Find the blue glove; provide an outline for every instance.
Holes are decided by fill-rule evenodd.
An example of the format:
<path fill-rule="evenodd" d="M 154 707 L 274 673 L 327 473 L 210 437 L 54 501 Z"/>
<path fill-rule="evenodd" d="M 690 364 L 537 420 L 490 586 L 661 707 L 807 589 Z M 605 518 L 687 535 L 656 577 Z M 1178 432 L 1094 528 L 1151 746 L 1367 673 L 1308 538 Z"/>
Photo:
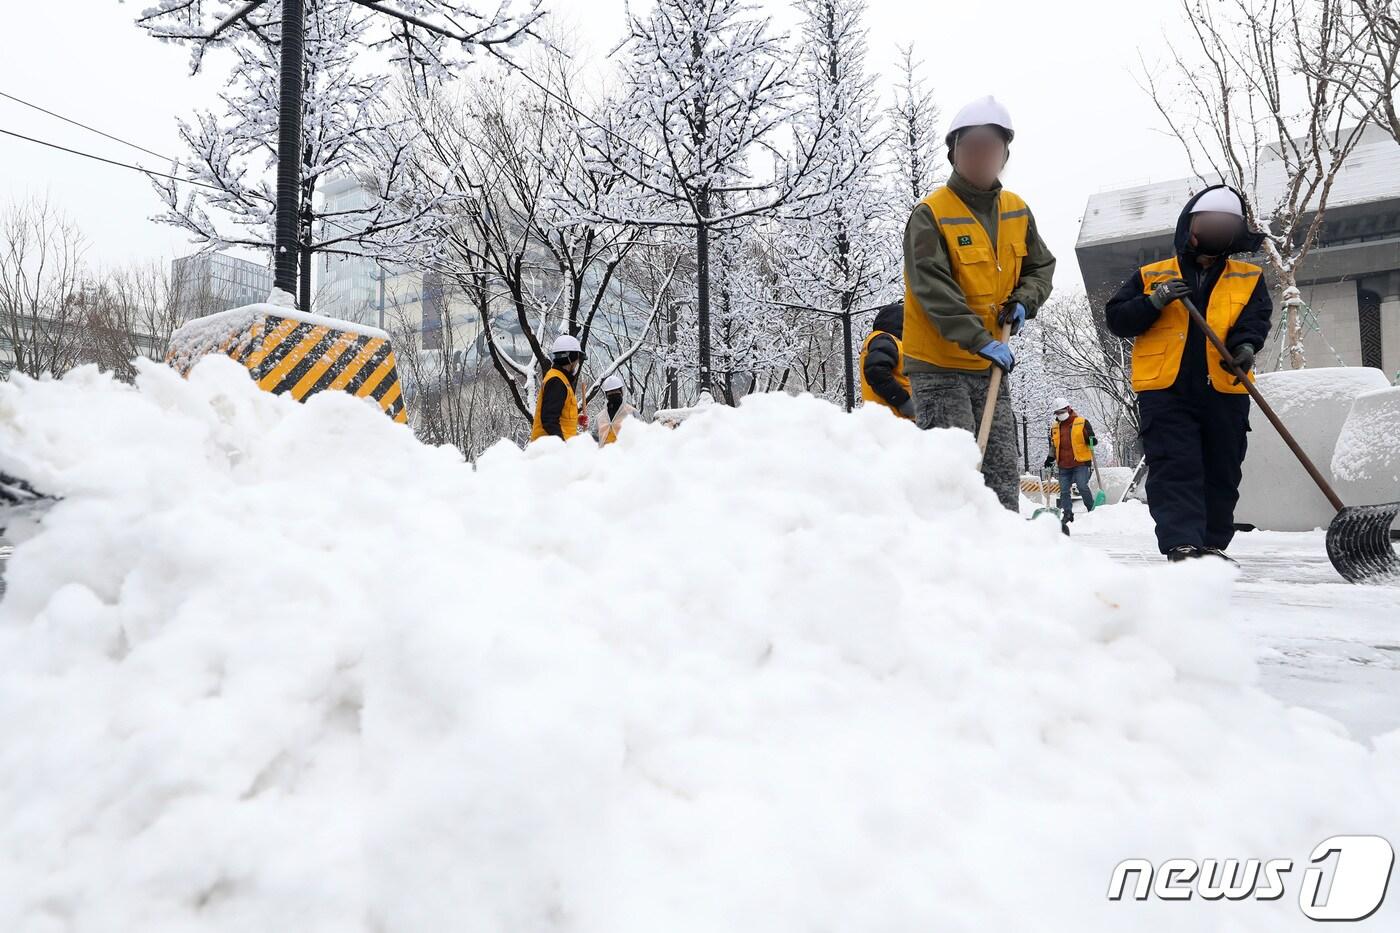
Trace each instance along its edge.
<path fill-rule="evenodd" d="M 1023 304 L 1019 302 L 1008 302 L 1002 309 L 998 318 L 998 323 L 1002 325 L 1012 324 L 1011 335 L 1018 335 L 1027 320 L 1027 312 Z"/>
<path fill-rule="evenodd" d="M 993 339 L 977 352 L 981 356 L 1001 368 L 1008 376 L 1015 367 L 1015 357 L 1010 347 L 998 340 Z"/>

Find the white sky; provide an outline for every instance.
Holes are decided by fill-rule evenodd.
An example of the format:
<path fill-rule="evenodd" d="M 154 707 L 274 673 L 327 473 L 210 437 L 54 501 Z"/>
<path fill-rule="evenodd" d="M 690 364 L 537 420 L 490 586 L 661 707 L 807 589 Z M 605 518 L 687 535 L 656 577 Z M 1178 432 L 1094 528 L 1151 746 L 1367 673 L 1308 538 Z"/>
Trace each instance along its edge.
<path fill-rule="evenodd" d="M 897 43 L 913 41 L 946 122 L 965 101 L 991 92 L 1009 106 L 1018 132 L 1004 182 L 1028 200 L 1060 265 L 1056 280 L 1061 288 L 1080 284 L 1072 250 L 1087 197 L 1098 190 L 1189 174 L 1184 155 L 1133 78 L 1139 47 L 1150 61 L 1158 59 L 1164 30 L 1180 35 L 1179 11 L 1174 5 L 1130 6 L 1118 0 L 1005 0 L 995 5 L 869 0 L 870 66 L 881 73 L 881 94 L 889 93 Z M 206 76 L 189 78 L 187 50 L 150 40 L 132 21 L 149 0 L 48 0 L 6 5 L 0 89 L 162 153 L 180 156 L 174 118 L 214 102 L 226 59 L 210 60 Z M 0 135 L 4 197 L 45 192 L 79 222 L 91 244 L 89 257 L 105 264 L 181 255 L 194 250 L 183 233 L 148 220 L 160 207 L 147 181 L 138 174 Z M 0 98 L 0 127 L 124 161 L 166 169 L 153 158 Z M 576 29 L 584 55 L 601 61 L 622 31 L 623 0 L 544 0 L 562 26 Z M 759 2 L 785 30 L 794 17 L 786 2 Z"/>

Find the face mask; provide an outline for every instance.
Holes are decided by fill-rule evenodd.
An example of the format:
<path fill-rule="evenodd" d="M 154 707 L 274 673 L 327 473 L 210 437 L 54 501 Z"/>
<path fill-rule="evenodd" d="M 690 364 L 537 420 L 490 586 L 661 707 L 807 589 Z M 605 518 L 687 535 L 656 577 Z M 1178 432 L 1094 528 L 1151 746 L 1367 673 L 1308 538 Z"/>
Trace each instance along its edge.
<path fill-rule="evenodd" d="M 1070 414 L 1066 411 L 1061 412 L 1057 412 L 1055 416 L 1057 420 L 1062 422 L 1067 420 Z"/>
<path fill-rule="evenodd" d="M 1197 251 L 1205 255 L 1218 256 L 1223 254 L 1227 251 L 1234 240 L 1234 235 L 1223 235 L 1219 233 L 1210 233 L 1206 234 L 1198 234 L 1196 238 Z"/>

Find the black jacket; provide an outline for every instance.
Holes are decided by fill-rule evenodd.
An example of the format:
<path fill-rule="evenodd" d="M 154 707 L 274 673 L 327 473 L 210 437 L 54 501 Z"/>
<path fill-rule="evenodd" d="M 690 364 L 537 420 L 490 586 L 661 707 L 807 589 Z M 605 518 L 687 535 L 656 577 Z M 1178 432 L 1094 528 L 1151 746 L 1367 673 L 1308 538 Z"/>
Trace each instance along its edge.
<path fill-rule="evenodd" d="M 560 419 L 568 396 L 568 390 L 562 380 L 549 380 L 542 389 L 541 410 L 541 424 L 547 434 L 567 440 L 563 435 Z M 572 386 L 573 380 L 560 369 L 559 371 Z"/>
<path fill-rule="evenodd" d="M 866 381 L 874 392 L 896 409 L 900 409 L 910 398 L 909 392 L 904 389 L 895 378 L 894 373 L 899 364 L 900 353 L 894 339 L 902 339 L 904 306 L 902 300 L 880 307 L 871 329 L 878 335 L 868 343 L 862 363 L 862 370 Z"/>
<path fill-rule="evenodd" d="M 1118 337 L 1134 338 L 1144 333 L 1154 325 L 1160 314 L 1144 291 L 1140 270 L 1136 270 L 1105 306 L 1106 325 Z M 1188 201 L 1178 218 L 1174 243 L 1183 278 L 1192 286 L 1192 301 L 1204 314 L 1211 294 L 1224 269 L 1223 257 L 1211 266 L 1203 267 L 1197 262 L 1197 253 L 1190 245 L 1191 209 L 1199 198 L 1217 185 L 1203 190 Z M 1246 342 L 1257 351 L 1263 347 L 1270 330 L 1272 304 L 1265 278 L 1261 275 L 1250 298 L 1231 330 L 1221 337 L 1232 351 Z M 1188 330 L 1180 371 L 1172 388 L 1205 386 L 1206 382 L 1205 337 L 1198 327 L 1190 326 Z M 1259 251 L 1264 235 L 1246 231 L 1227 249 L 1227 255 L 1249 254 Z"/>

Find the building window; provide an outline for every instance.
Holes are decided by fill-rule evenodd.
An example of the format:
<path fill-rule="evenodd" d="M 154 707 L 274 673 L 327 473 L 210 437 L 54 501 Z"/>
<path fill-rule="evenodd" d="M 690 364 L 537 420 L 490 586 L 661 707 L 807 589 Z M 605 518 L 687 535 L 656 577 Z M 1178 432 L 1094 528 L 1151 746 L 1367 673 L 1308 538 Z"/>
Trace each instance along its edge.
<path fill-rule="evenodd" d="M 1361 365 L 1367 367 L 1382 368 L 1382 344 L 1381 297 L 1378 293 L 1365 289 L 1358 289 L 1358 312 L 1361 352 Z"/>

